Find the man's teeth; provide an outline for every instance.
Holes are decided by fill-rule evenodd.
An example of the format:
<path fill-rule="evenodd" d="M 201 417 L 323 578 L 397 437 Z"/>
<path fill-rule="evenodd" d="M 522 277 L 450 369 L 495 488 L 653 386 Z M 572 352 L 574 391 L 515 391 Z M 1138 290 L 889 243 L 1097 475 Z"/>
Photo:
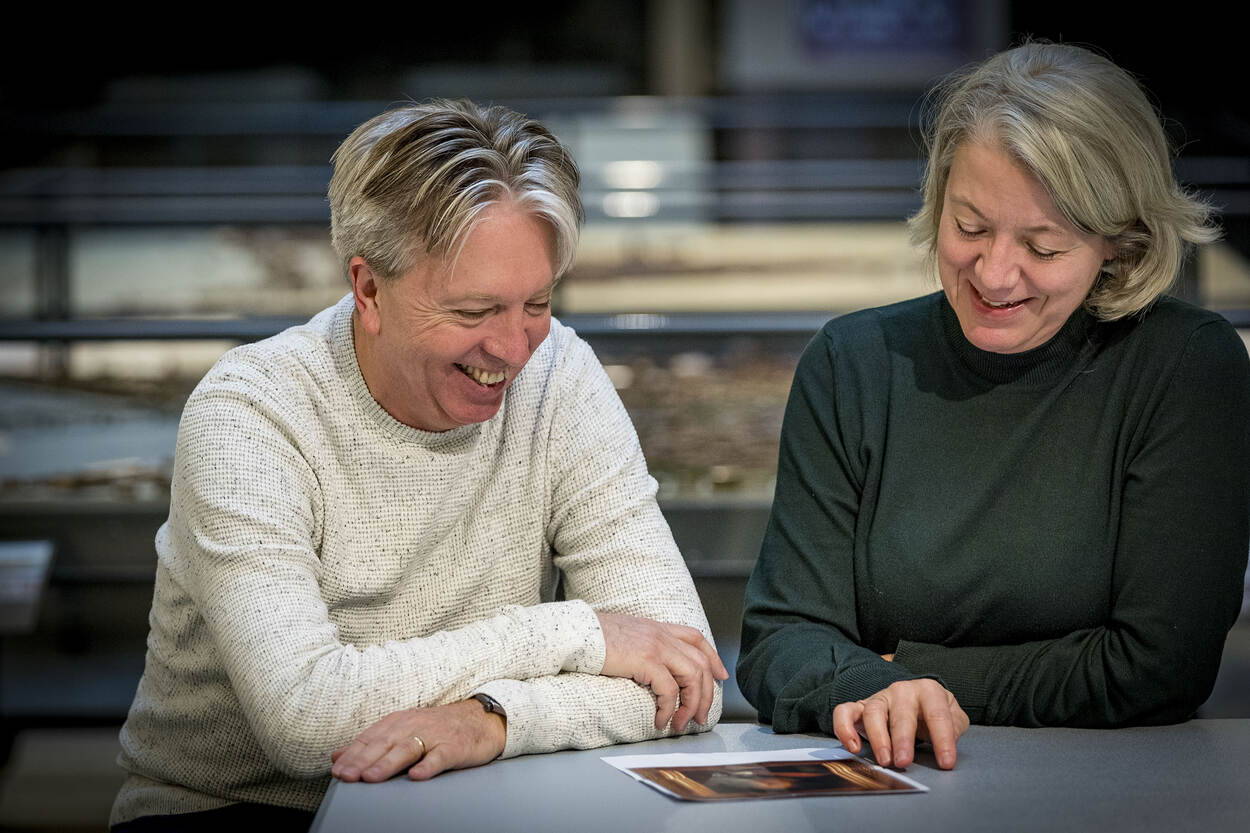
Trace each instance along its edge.
<path fill-rule="evenodd" d="M 503 381 L 506 377 L 506 373 L 502 372 L 489 372 L 477 367 L 456 364 L 461 371 L 480 384 L 486 386 L 493 385 Z"/>

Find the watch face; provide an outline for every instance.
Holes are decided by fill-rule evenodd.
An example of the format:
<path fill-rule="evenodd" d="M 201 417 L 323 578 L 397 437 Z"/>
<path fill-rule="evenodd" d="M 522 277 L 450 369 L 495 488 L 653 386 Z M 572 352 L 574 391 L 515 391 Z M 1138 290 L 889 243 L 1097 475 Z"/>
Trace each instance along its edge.
<path fill-rule="evenodd" d="M 506 712 L 500 703 L 489 695 L 482 693 L 478 693 L 473 696 L 483 707 L 489 713 L 495 713 L 506 717 Z"/>

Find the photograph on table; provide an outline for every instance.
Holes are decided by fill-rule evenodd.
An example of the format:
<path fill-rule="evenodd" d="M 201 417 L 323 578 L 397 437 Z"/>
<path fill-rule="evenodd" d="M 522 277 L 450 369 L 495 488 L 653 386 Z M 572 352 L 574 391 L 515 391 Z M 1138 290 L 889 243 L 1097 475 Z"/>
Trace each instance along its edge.
<path fill-rule="evenodd" d="M 842 760 L 824 760 L 764 761 L 719 765 L 639 767 L 630 769 L 646 783 L 673 797 L 685 800 L 710 800 L 789 797 L 801 795 L 825 795 L 872 792 L 890 793 L 918 791 L 917 784 L 855 757 Z"/>

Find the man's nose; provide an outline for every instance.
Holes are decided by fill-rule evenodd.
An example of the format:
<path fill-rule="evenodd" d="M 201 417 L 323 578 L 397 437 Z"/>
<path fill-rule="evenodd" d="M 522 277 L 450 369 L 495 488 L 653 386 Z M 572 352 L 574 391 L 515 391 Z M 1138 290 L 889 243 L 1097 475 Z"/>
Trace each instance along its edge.
<path fill-rule="evenodd" d="M 490 335 L 483 341 L 483 347 L 489 354 L 513 367 L 520 367 L 527 362 L 531 352 L 525 311 L 514 312 L 510 311 L 496 316 Z"/>

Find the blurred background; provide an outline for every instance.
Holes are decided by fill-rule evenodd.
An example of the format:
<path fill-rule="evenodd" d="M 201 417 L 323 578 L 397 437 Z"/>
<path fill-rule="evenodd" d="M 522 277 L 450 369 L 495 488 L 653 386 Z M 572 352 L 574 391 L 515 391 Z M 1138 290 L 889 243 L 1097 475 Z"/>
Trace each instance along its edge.
<path fill-rule="evenodd" d="M 919 206 L 920 103 L 941 75 L 1032 35 L 1094 46 L 1139 77 L 1155 97 L 1178 149 L 1177 175 L 1221 209 L 1226 237 L 1192 259 L 1176 291 L 1250 330 L 1250 99 L 1240 92 L 1242 47 L 1214 4 L 1188 3 L 1165 18 L 1146 19 L 1137 5 L 993 0 L 561 0 L 525 6 L 414 4 L 402 12 L 277 18 L 256 8 L 138 12 L 75 12 L 72 21 L 34 10 L 11 11 L 0 78 L 0 582 L 0 828 L 101 829 L 118 783 L 116 735 L 142 668 L 154 569 L 153 534 L 165 517 L 177 419 L 186 394 L 221 353 L 240 342 L 266 337 L 337 301 L 348 289 L 330 248 L 326 196 L 330 153 L 356 125 L 397 102 L 439 96 L 503 103 L 546 122 L 581 163 L 588 218 L 576 266 L 557 292 L 556 311 L 595 347 L 634 418 L 668 517 L 698 585 L 727 665 L 736 658 L 743 587 L 759 545 L 771 495 L 782 410 L 797 354 L 829 316 L 935 291 L 903 222 Z M 1224 670 L 1203 715 L 1250 717 L 1250 621 L 1243 615 L 1226 648 Z M 750 720 L 755 714 L 729 686 L 726 716 Z"/>

